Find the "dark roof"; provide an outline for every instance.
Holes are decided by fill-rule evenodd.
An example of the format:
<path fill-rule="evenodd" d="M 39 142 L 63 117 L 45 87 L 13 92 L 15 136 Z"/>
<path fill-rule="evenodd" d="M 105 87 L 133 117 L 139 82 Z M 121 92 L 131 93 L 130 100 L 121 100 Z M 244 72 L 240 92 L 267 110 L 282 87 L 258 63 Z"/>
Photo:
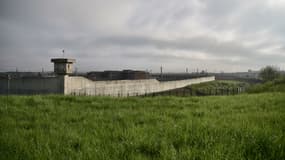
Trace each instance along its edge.
<path fill-rule="evenodd" d="M 61 58 L 54 58 L 50 60 L 52 61 L 50 62 L 59 63 L 75 63 L 75 59 Z"/>

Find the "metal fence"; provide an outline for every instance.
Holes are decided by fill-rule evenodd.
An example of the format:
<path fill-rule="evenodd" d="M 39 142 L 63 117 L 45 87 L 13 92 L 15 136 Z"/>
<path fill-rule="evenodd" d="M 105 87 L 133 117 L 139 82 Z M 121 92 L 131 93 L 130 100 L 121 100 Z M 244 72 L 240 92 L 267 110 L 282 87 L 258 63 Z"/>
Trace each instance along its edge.
<path fill-rule="evenodd" d="M 233 88 L 212 88 L 200 89 L 184 88 L 173 90 L 166 91 L 157 93 L 154 93 L 146 95 L 144 96 L 185 96 L 183 97 L 190 96 L 210 96 L 227 95 L 235 95 L 243 93 L 245 93 L 247 89 L 246 87 L 237 87 Z"/>

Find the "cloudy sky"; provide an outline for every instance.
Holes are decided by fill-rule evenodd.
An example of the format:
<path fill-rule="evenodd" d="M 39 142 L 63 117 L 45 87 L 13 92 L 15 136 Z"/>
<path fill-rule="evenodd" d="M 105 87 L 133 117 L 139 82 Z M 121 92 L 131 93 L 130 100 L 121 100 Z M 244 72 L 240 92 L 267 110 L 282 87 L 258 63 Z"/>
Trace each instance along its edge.
<path fill-rule="evenodd" d="M 191 71 L 197 68 L 217 72 L 246 71 L 250 69 L 258 69 L 266 65 L 275 65 L 283 69 L 285 68 L 285 0 L 149 0 L 0 0 L 0 71 L 15 70 L 16 66 L 20 71 L 29 71 L 52 70 L 51 57 L 62 57 L 62 49 L 65 49 L 65 56 L 77 59 L 76 67 L 81 71 L 98 70 L 130 69 L 151 70 L 156 73 L 162 65 L 167 72 L 184 72 L 186 67 Z"/>

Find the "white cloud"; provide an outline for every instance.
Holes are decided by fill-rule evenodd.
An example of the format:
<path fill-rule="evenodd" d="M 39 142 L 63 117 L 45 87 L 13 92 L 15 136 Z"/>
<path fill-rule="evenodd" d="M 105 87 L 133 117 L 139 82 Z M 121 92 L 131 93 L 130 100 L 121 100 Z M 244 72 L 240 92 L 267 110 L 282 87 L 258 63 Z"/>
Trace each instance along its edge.
<path fill-rule="evenodd" d="M 275 8 L 278 7 L 276 8 L 283 7 L 284 9 L 285 5 L 285 1 L 283 0 L 268 0 L 268 5 L 271 7 Z"/>

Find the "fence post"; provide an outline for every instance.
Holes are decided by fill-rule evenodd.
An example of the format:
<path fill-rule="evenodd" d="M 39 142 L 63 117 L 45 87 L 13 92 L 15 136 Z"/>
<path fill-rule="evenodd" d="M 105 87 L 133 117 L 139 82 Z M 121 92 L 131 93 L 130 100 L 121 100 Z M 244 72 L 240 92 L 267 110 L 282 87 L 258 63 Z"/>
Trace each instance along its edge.
<path fill-rule="evenodd" d="M 9 95 L 10 85 L 10 78 L 11 78 L 9 74 L 7 74 L 7 97 L 6 101 L 7 99 L 6 104 L 6 110 L 8 106 L 8 105 L 9 101 L 8 103 L 9 99 Z"/>

